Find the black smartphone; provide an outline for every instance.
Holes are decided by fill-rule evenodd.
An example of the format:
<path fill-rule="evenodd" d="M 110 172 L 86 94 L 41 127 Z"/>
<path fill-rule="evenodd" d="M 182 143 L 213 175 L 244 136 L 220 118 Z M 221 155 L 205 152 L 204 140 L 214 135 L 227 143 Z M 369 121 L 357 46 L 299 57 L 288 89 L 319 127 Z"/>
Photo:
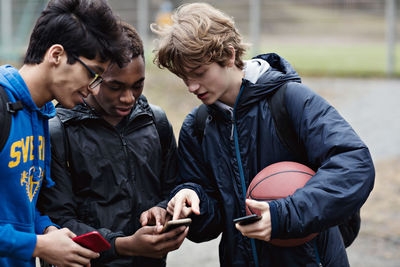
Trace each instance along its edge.
<path fill-rule="evenodd" d="M 246 216 L 237 218 L 232 221 L 236 224 L 237 223 L 239 223 L 241 225 L 247 225 L 255 222 L 261 219 L 262 217 L 262 216 L 255 214 L 254 214 Z"/>
<path fill-rule="evenodd" d="M 163 231 L 162 229 L 161 233 L 167 232 L 178 227 L 183 226 L 181 225 L 188 226 L 189 226 L 192 221 L 191 218 L 183 218 L 185 219 L 172 220 L 168 221 L 164 224 Z"/>

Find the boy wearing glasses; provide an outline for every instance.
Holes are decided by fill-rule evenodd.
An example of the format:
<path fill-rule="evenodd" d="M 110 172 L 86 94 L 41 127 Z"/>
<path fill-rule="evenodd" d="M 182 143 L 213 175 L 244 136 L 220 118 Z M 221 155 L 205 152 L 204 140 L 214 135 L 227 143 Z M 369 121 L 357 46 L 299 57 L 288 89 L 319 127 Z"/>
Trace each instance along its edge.
<path fill-rule="evenodd" d="M 44 258 L 47 262 L 60 266 L 83 266 L 100 255 L 76 244 L 70 239 L 76 235 L 67 229 L 58 229 L 47 216 L 43 216 L 36 208 L 37 199 L 42 184 L 49 187 L 54 184 L 50 176 L 50 144 L 47 120 L 55 115 L 55 109 L 51 102 L 53 98 L 69 109 L 82 102 L 83 98 L 96 91 L 102 80 L 100 75 L 108 66 L 111 60 L 119 65 L 127 61 L 125 51 L 120 48 L 125 46 L 126 41 L 114 15 L 109 7 L 104 1 L 86 0 L 51 0 L 38 19 L 31 35 L 23 66 L 18 70 L 8 65 L 0 66 L 0 83 L 1 87 L 0 116 L 2 131 L 0 153 L 0 175 L 1 179 L 0 196 L 0 266 L 35 266 L 35 257 Z"/>
<path fill-rule="evenodd" d="M 104 80 L 97 95 L 89 95 L 83 103 L 70 110 L 62 106 L 56 106 L 57 116 L 50 121 L 50 128 L 52 148 L 52 177 L 56 185 L 43 191 L 38 202 L 39 208 L 60 226 L 66 227 L 78 235 L 96 230 L 112 245 L 111 249 L 101 254 L 100 258 L 92 261 L 92 266 L 147 266 L 156 267 L 165 266 L 165 257 L 169 251 L 177 249 L 183 241 L 188 231 L 186 227 L 178 228 L 165 233 L 159 233 L 166 219 L 166 209 L 167 199 L 172 188 L 176 186 L 175 180 L 177 169 L 176 143 L 172 128 L 163 111 L 157 107 L 150 105 L 142 94 L 145 80 L 145 61 L 142 41 L 133 26 L 124 23 L 123 28 L 130 41 L 129 47 L 131 60 L 123 69 L 113 63 L 103 75 Z"/>
<path fill-rule="evenodd" d="M 179 176 L 184 182 L 172 191 L 168 211 L 175 219 L 190 215 L 193 221 L 188 234 L 189 239 L 196 242 L 208 241 L 222 233 L 220 248 L 220 265 L 226 266 L 349 266 L 344 244 L 337 225 L 358 210 L 366 200 L 373 187 L 374 179 L 374 166 L 368 149 L 345 120 L 324 99 L 302 84 L 299 76 L 288 62 L 276 54 L 264 54 L 247 61 L 241 60 L 246 49 L 231 17 L 207 4 L 195 3 L 181 6 L 173 15 L 173 26 L 153 29 L 160 37 L 156 58 L 157 63 L 182 78 L 191 93 L 195 94 L 206 106 L 208 117 L 205 122 L 202 140 L 198 139 L 197 108 L 185 118 L 179 137 Z M 315 167 L 316 173 L 305 186 L 288 197 L 267 202 L 250 200 L 245 201 L 247 188 L 253 178 L 265 167 L 276 162 L 301 160 L 282 143 L 277 134 L 276 125 L 269 106 L 268 96 L 280 91 L 286 88 L 283 96 L 286 109 L 297 138 L 305 146 L 307 163 Z M 272 238 L 288 239 L 307 236 L 312 233 L 320 233 L 311 241 L 297 247 L 278 247 L 267 242 Z M 244 216 L 246 205 L 262 214 L 261 220 L 248 225 L 233 224 L 233 219 Z"/>

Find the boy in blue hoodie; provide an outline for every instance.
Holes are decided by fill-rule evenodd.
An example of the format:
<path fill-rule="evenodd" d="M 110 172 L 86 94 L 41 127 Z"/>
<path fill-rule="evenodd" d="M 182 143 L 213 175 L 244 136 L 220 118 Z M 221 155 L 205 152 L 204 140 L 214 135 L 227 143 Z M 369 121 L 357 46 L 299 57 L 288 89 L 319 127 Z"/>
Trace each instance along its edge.
<path fill-rule="evenodd" d="M 2 128 L 0 155 L 0 175 L 2 183 L 0 190 L 0 266 L 35 266 L 35 257 L 41 257 L 48 262 L 60 266 L 80 266 L 87 265 L 91 259 L 98 257 L 97 253 L 80 246 L 71 240 L 76 235 L 67 229 L 58 229 L 47 216 L 43 216 L 36 208 L 38 194 L 43 183 L 51 187 L 53 183 L 50 177 L 50 148 L 48 126 L 48 119 L 55 115 L 55 109 L 51 102 L 54 98 L 65 107 L 72 108 L 90 93 L 95 93 L 102 80 L 101 75 L 111 61 L 121 65 L 129 59 L 125 51 L 120 48 L 125 46 L 127 40 L 117 23 L 117 19 L 105 1 L 83 0 L 51 0 L 38 19 L 32 33 L 23 66 L 18 70 L 8 65 L 0 66 L 0 121 Z"/>
<path fill-rule="evenodd" d="M 186 117 L 179 135 L 178 155 L 179 169 L 178 176 L 183 182 L 172 191 L 167 211 L 176 219 L 191 215 L 192 223 L 189 229 L 188 238 L 196 242 L 208 241 L 222 234 L 221 243 L 219 247 L 221 266 L 349 266 L 344 244 L 337 225 L 356 212 L 364 203 L 373 187 L 374 179 L 374 166 L 368 149 L 349 125 L 330 104 L 310 89 L 302 84 L 299 76 L 288 62 L 276 54 L 264 54 L 247 61 L 241 60 L 246 49 L 231 17 L 205 3 L 194 3 L 181 6 L 174 14 L 172 27 L 152 28 L 160 37 L 155 61 L 159 66 L 167 68 L 182 79 L 192 93 L 205 104 L 208 116 L 204 123 L 204 132 L 200 141 L 196 109 Z M 284 145 L 279 138 L 267 98 L 281 88 L 286 88 L 283 95 L 289 119 L 297 137 L 305 147 L 307 164 L 316 168 L 316 173 L 305 186 L 290 196 L 268 202 L 246 200 L 246 191 L 251 181 L 264 167 L 277 162 L 303 160 Z M 286 239 L 304 237 L 312 233 L 320 233 L 312 240 L 297 247 L 279 247 L 268 242 L 274 238 Z M 246 205 L 262 214 L 261 220 L 245 226 L 233 223 L 233 219 L 244 216 Z"/>

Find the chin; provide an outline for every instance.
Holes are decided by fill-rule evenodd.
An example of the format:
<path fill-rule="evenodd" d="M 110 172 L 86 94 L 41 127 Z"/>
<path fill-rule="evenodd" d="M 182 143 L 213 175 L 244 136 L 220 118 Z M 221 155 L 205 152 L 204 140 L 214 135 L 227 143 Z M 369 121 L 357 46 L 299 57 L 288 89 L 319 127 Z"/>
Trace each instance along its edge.
<path fill-rule="evenodd" d="M 207 105 L 211 105 L 215 103 L 217 101 L 212 99 L 211 99 L 207 99 L 203 101 L 202 102 Z"/>
<path fill-rule="evenodd" d="M 66 101 L 68 102 L 63 101 L 59 101 L 60 104 L 65 108 L 71 109 L 75 107 L 78 103 L 75 103 L 71 101 Z"/>

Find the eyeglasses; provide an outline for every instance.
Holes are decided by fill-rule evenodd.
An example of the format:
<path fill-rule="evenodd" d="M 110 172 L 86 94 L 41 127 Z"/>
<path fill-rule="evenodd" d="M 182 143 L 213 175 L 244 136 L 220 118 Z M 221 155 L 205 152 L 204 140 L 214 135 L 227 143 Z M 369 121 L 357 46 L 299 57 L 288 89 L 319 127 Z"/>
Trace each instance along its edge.
<path fill-rule="evenodd" d="M 81 60 L 76 56 L 73 57 L 80 63 L 88 70 L 92 78 L 94 79 L 89 83 L 88 87 L 89 89 L 93 89 L 103 82 L 103 78 L 98 74 L 94 71 Z"/>

